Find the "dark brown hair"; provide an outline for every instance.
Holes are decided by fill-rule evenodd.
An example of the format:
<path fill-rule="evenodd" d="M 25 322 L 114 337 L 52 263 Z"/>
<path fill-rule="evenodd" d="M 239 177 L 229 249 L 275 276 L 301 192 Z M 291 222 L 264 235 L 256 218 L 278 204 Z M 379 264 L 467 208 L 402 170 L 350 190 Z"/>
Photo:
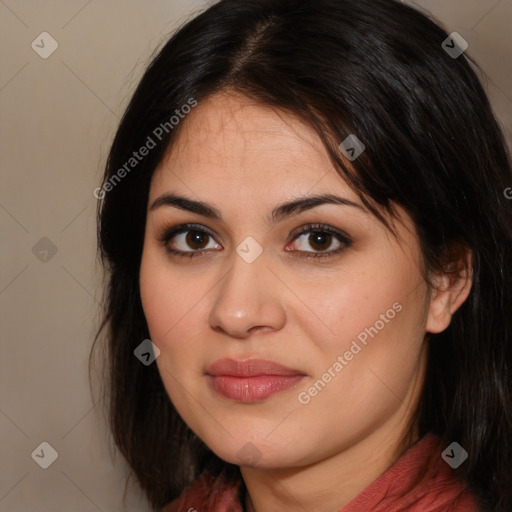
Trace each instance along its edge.
<path fill-rule="evenodd" d="M 473 254 L 473 285 L 468 299 L 453 316 L 450 326 L 442 333 L 429 335 L 429 360 L 424 390 L 415 417 L 421 434 L 436 433 L 447 445 L 456 440 L 470 456 L 455 472 L 478 497 L 483 508 L 499 512 L 512 511 L 512 394 L 511 390 L 512 338 L 512 204 L 503 193 L 512 183 L 511 163 L 504 139 L 470 59 L 465 54 L 453 59 L 441 46 L 448 35 L 439 25 L 418 11 L 394 0 L 221 0 L 194 18 L 173 35 L 147 68 L 122 119 L 110 151 L 103 182 L 107 183 L 156 129 L 192 98 L 199 102 L 227 88 L 300 117 L 319 134 L 339 172 L 377 217 L 384 219 L 383 212 L 393 213 L 393 205 L 401 205 L 415 222 L 427 270 L 447 269 L 445 256 L 458 247 L 470 248 Z M 159 508 L 178 496 L 185 486 L 207 467 L 214 475 L 224 470 L 235 478 L 239 469 L 217 458 L 188 428 L 169 401 L 156 365 L 144 366 L 134 355 L 134 349 L 150 335 L 141 305 L 139 279 L 149 187 L 154 170 L 186 121 L 163 133 L 160 143 L 104 195 L 98 210 L 98 235 L 100 254 L 107 273 L 104 319 L 95 341 L 105 340 L 107 378 L 104 389 L 113 439 L 151 503 Z M 337 145 L 353 132 L 366 146 L 365 152 L 347 168 Z"/>

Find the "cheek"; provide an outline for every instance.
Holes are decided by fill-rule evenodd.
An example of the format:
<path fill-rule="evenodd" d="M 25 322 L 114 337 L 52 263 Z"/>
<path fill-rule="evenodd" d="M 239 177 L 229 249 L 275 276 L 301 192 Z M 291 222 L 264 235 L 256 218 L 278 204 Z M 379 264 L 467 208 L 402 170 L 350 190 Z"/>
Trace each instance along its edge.
<path fill-rule="evenodd" d="M 378 268 L 374 268 L 371 272 L 360 272 L 340 273 L 332 278 L 322 287 L 316 287 L 311 290 L 304 287 L 302 293 L 303 301 L 317 316 L 309 314 L 310 321 L 308 327 L 311 339 L 323 343 L 325 349 L 334 349 L 338 352 L 348 350 L 353 340 L 358 339 L 364 343 L 365 339 L 370 339 L 371 334 L 383 333 L 390 330 L 389 326 L 396 322 L 395 318 L 401 314 L 396 309 L 402 309 L 412 286 L 413 278 L 406 278 L 397 271 L 396 278 L 390 276 L 390 271 L 382 271 Z"/>
<path fill-rule="evenodd" d="M 205 339 L 204 333 L 208 315 L 206 308 L 208 292 L 214 284 L 209 282 L 205 275 L 198 275 L 194 278 L 187 274 L 177 272 L 157 254 L 147 252 L 142 259 L 140 273 L 140 286 L 141 300 L 151 339 L 161 352 L 156 362 L 169 396 L 176 406 L 187 407 L 186 393 L 183 393 L 183 386 L 193 394 L 198 395 L 196 388 L 203 377 L 203 362 L 201 358 L 207 349 L 207 345 L 201 346 Z"/>
<path fill-rule="evenodd" d="M 315 377 L 323 379 L 322 374 L 329 380 L 329 375 L 324 374 L 330 370 L 337 376 L 332 379 L 333 384 L 321 400 L 324 407 L 330 406 L 345 412 L 349 409 L 355 421 L 353 427 L 357 431 L 357 425 L 368 413 L 369 408 L 377 415 L 386 413 L 401 405 L 417 371 L 424 339 L 424 323 L 421 318 L 425 318 L 423 295 L 424 287 L 420 287 L 417 292 L 409 293 L 406 288 L 396 290 L 393 298 L 386 293 L 367 297 L 367 301 L 356 299 L 349 302 L 338 325 L 339 338 L 324 353 L 329 353 Z"/>
<path fill-rule="evenodd" d="M 320 314 L 323 326 L 317 321 L 298 320 L 315 345 L 316 362 L 312 364 L 315 379 L 321 378 L 330 379 L 328 372 L 336 374 L 329 386 L 336 397 L 328 397 L 340 405 L 345 401 L 355 404 L 370 403 L 378 405 L 379 397 L 386 394 L 393 398 L 387 386 L 399 393 L 405 390 L 418 361 L 424 337 L 427 309 L 425 300 L 427 293 L 426 285 L 414 264 L 414 258 L 398 258 L 399 254 L 391 254 L 386 258 L 379 259 L 379 264 L 370 265 L 360 261 L 363 271 L 340 273 L 325 286 L 306 295 L 304 301 Z"/>
<path fill-rule="evenodd" d="M 167 344 L 169 339 L 174 337 L 175 331 L 194 314 L 194 308 L 205 291 L 204 278 L 202 285 L 200 279 L 192 280 L 173 270 L 170 264 L 163 262 L 161 257 L 154 252 L 148 251 L 143 254 L 139 277 L 141 299 L 145 317 L 151 334 L 156 343 Z"/>
<path fill-rule="evenodd" d="M 193 322 L 194 306 L 198 301 L 195 295 L 200 292 L 194 289 L 189 280 L 185 283 L 184 278 L 171 271 L 171 266 L 162 261 L 158 254 L 147 250 L 143 255 L 141 263 L 139 280 L 141 300 L 151 339 L 161 352 L 156 362 L 164 384 L 170 398 L 175 404 L 179 404 L 182 397 L 181 387 L 191 376 L 191 369 L 197 367 L 193 364 L 194 348 L 190 342 L 190 337 L 194 335 L 189 328 L 198 322 Z M 187 289 L 187 293 L 182 292 Z"/>

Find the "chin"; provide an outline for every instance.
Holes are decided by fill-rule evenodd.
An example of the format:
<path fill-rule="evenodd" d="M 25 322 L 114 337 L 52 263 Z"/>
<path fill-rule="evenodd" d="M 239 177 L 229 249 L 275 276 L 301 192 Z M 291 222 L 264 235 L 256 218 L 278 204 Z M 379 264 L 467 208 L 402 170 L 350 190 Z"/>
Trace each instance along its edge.
<path fill-rule="evenodd" d="M 227 443 L 222 444 L 218 443 L 206 443 L 209 448 L 220 458 L 226 462 L 240 466 L 270 469 L 274 469 L 284 467 L 291 467 L 303 465 L 300 461 L 301 457 L 292 444 L 288 446 L 283 446 L 285 440 L 277 438 L 271 443 L 266 438 L 249 440 L 246 436 L 242 437 L 236 436 Z"/>

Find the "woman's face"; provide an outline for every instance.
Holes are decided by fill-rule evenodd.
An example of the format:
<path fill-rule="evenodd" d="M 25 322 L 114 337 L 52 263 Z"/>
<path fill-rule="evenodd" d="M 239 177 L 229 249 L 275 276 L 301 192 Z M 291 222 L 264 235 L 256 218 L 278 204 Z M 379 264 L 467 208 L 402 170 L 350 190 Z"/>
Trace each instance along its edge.
<path fill-rule="evenodd" d="M 188 116 L 178 139 L 155 173 L 151 184 L 140 280 L 142 302 L 152 341 L 162 351 L 156 362 L 171 401 L 190 428 L 221 458 L 234 464 L 276 468 L 306 465 L 330 457 L 379 432 L 385 437 L 402 432 L 408 415 L 419 396 L 426 360 L 424 336 L 429 320 L 429 294 L 422 276 L 418 241 L 410 219 L 400 210 L 403 222 L 396 224 L 398 240 L 370 213 L 335 170 L 316 134 L 299 120 L 239 96 L 223 94 L 202 102 Z M 195 225 L 180 231 L 160 241 L 170 229 L 187 224 Z"/>

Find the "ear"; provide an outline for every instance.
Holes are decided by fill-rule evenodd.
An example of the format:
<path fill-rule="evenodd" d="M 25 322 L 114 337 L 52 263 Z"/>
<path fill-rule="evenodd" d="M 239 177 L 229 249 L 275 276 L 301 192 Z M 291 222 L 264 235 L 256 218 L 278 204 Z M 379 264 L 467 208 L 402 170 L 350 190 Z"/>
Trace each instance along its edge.
<path fill-rule="evenodd" d="M 446 273 L 438 274 L 434 275 L 431 279 L 432 284 L 430 301 L 426 327 L 426 331 L 430 333 L 438 333 L 443 331 L 449 326 L 452 316 L 467 298 L 471 289 L 473 278 L 473 263 L 472 252 L 467 248 L 463 255 L 459 256 L 458 260 L 449 264 Z"/>

